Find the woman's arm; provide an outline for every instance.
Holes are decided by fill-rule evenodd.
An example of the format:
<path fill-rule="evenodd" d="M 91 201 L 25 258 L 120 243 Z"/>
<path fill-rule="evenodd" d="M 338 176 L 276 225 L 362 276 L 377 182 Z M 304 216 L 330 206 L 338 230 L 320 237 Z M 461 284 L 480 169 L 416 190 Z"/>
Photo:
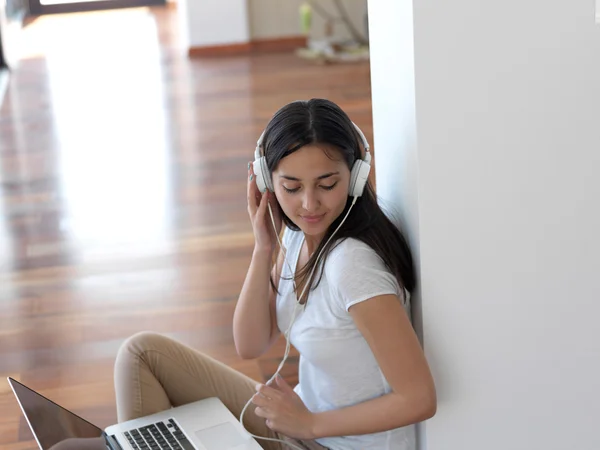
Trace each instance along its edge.
<path fill-rule="evenodd" d="M 276 305 L 276 293 L 271 285 L 269 275 L 272 262 L 272 255 L 270 251 L 255 249 L 247 275 L 234 312 L 233 326 L 234 341 L 238 355 L 245 359 L 257 358 L 267 351 L 276 340 L 280 333 L 277 325 L 275 303 Z M 277 259 L 277 263 L 273 265 L 271 272 L 274 282 L 278 285 L 283 259 L 281 250 Z"/>
<path fill-rule="evenodd" d="M 349 307 L 349 311 L 356 325 L 368 343 L 383 373 L 392 389 L 392 393 L 350 407 L 314 414 L 313 438 L 376 433 L 416 423 L 432 417 L 436 411 L 436 395 L 434 383 L 422 349 L 411 324 L 397 296 L 393 295 L 382 295 Z"/>
<path fill-rule="evenodd" d="M 247 191 L 248 211 L 252 225 L 255 239 L 255 246 L 251 261 L 242 290 L 235 308 L 233 322 L 233 332 L 236 349 L 239 356 L 245 359 L 252 359 L 261 355 L 269 348 L 279 335 L 277 326 L 275 305 L 276 293 L 270 284 L 269 275 L 272 274 L 274 282 L 278 285 L 283 259 L 281 255 L 277 258 L 276 264 L 272 264 L 273 253 L 277 245 L 277 236 L 281 230 L 282 222 L 276 200 L 273 194 L 268 191 L 263 194 L 259 192 L 253 173 L 252 164 L 249 162 Z M 267 212 L 269 204 L 274 210 L 272 223 Z M 272 224 L 276 225 L 273 230 Z"/>

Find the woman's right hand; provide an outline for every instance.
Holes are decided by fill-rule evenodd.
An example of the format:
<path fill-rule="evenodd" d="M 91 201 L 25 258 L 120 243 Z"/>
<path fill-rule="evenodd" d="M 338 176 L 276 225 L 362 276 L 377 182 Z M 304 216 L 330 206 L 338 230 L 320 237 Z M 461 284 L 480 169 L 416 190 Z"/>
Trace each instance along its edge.
<path fill-rule="evenodd" d="M 279 208 L 274 194 L 267 190 L 263 195 L 259 190 L 256 184 L 256 178 L 254 173 L 252 164 L 250 162 L 248 172 L 248 185 L 247 190 L 248 210 L 255 238 L 255 249 L 268 251 L 272 253 L 275 249 L 277 244 L 277 239 L 282 227 L 282 220 Z M 270 203 L 275 224 L 277 231 L 275 233 L 266 202 Z"/>

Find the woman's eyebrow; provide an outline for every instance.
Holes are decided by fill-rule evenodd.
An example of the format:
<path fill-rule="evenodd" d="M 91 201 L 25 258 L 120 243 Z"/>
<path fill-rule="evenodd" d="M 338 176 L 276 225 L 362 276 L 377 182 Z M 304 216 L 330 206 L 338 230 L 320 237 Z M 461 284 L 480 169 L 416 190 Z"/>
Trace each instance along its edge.
<path fill-rule="evenodd" d="M 337 172 L 331 172 L 321 175 L 314 179 L 319 180 L 324 179 L 330 177 L 334 175 L 338 175 L 340 171 L 335 171 Z M 279 176 L 288 180 L 295 181 L 301 181 L 300 179 L 295 177 L 283 174 Z"/>

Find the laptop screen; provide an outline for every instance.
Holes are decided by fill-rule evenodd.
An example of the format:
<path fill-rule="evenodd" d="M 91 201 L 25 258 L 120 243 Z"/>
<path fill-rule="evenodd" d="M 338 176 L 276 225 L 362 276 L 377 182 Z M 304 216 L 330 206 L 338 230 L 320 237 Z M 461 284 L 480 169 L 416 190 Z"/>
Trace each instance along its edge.
<path fill-rule="evenodd" d="M 26 418 L 35 437 L 42 450 L 65 450 L 73 448 L 87 448 L 95 450 L 107 450 L 102 430 L 78 416 L 63 408 L 13 379 L 9 378 L 10 383 Z"/>

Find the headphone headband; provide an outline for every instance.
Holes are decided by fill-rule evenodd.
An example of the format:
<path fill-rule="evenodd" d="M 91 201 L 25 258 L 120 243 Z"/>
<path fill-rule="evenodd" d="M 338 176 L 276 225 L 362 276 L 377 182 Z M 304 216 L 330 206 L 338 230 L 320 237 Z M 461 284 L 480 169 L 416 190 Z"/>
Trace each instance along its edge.
<path fill-rule="evenodd" d="M 364 134 L 360 128 L 353 122 L 351 122 L 360 139 L 365 150 L 365 157 L 356 159 L 351 170 L 349 190 L 348 195 L 356 198 L 361 196 L 368 181 L 368 177 L 370 170 L 370 164 L 371 160 L 370 147 Z M 265 156 L 262 155 L 260 150 L 263 146 L 263 142 L 266 131 L 266 128 L 261 134 L 257 142 L 255 150 L 255 160 L 253 164 L 254 173 L 256 177 L 257 186 L 262 193 L 267 190 L 274 191 L 271 175 L 268 169 Z"/>
<path fill-rule="evenodd" d="M 263 145 L 263 140 L 266 132 L 266 128 L 261 134 L 257 142 L 255 152 L 255 159 L 259 159 L 261 157 L 260 150 L 260 149 Z"/>
<path fill-rule="evenodd" d="M 371 160 L 370 146 L 364 134 L 360 128 L 353 122 L 351 122 L 355 130 L 358 134 L 365 150 L 365 157 L 362 159 L 369 164 Z M 259 159 L 262 156 L 260 150 L 263 146 L 264 137 L 266 133 L 266 128 L 261 134 L 257 142 L 255 152 L 255 159 Z"/>

